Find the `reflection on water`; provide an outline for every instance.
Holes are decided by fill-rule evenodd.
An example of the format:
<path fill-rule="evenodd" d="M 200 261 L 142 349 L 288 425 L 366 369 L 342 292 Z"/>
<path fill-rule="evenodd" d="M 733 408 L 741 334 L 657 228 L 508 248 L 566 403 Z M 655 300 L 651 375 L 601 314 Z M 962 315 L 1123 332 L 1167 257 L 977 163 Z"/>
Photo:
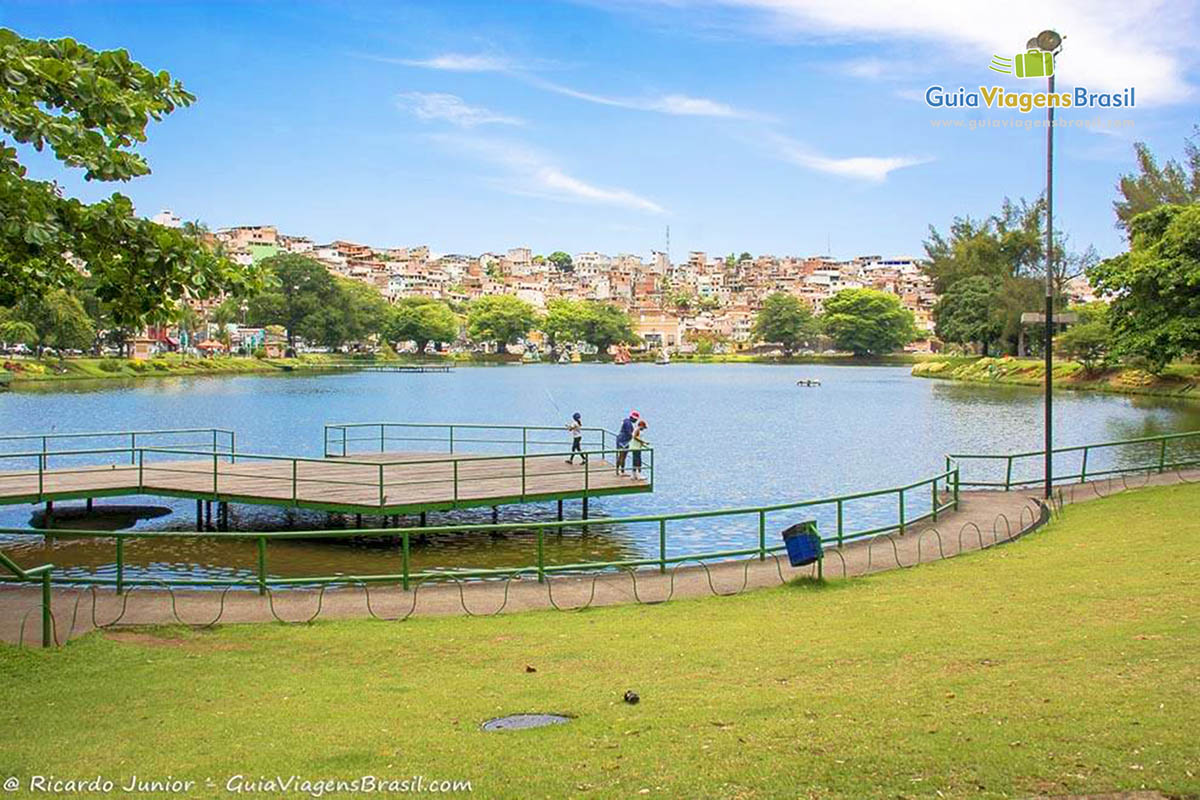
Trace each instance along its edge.
<path fill-rule="evenodd" d="M 320 456 L 324 423 L 385 420 L 402 421 L 563 424 L 572 412 L 581 411 L 585 424 L 613 428 L 634 407 L 648 420 L 647 437 L 656 450 L 655 493 L 592 499 L 592 513 L 609 517 L 778 503 L 909 483 L 941 469 L 946 452 L 1005 452 L 1041 448 L 1042 398 L 1036 389 L 965 384 L 910 378 L 907 368 L 743 365 L 541 365 L 499 368 L 461 368 L 450 374 L 361 374 L 162 378 L 152 380 L 67 382 L 0 395 L 0 429 L 5 433 L 198 427 L 234 428 L 242 452 Z M 1200 429 L 1200 404 L 1148 397 L 1062 391 L 1056 395 L 1055 442 L 1064 445 Z M 130 541 L 126 550 L 130 575 L 246 576 L 256 565 L 255 544 L 212 536 L 200 540 Z M 395 544 L 290 540 L 269 544 L 268 571 L 277 576 L 398 572 L 400 555 Z M 537 539 L 528 531 L 497 537 L 461 534 L 437 535 L 412 545 L 412 568 L 489 568 L 533 564 Z M 658 524 L 593 526 L 586 536 L 576 529 L 545 537 L 547 564 L 658 556 Z M 69 569 L 112 575 L 114 541 L 0 537 L 0 546 L 25 565 L 52 561 Z M 675 521 L 668 526 L 668 556 L 758 545 L 756 516 Z M 237 530 L 312 529 L 345 526 L 350 520 L 324 514 L 267 507 L 234 506 L 232 522 Z M 97 500 L 98 506 L 144 502 L 171 508 L 171 515 L 136 522 L 137 530 L 193 530 L 195 502 L 165 498 Z M 891 522 L 897 513 L 895 496 L 854 501 L 846 506 L 847 527 L 861 529 Z M 780 529 L 802 519 L 816 518 L 823 533 L 833 532 L 835 513 L 831 506 L 769 515 L 768 544 L 777 543 Z M 1089 471 L 1148 457 L 1144 447 L 1090 454 Z M 504 521 L 554 520 L 553 504 L 503 509 Z M 430 525 L 489 522 L 487 509 L 430 515 Z M 32 506 L 0 507 L 0 526 L 26 527 Z M 905 497 L 909 517 L 927 510 L 932 497 L 926 488 Z M 1037 476 L 1039 461 L 1014 464 L 1015 477 Z M 818 378 L 821 387 L 797 388 L 797 377 Z M 579 514 L 578 502 L 567 502 L 568 517 Z"/>

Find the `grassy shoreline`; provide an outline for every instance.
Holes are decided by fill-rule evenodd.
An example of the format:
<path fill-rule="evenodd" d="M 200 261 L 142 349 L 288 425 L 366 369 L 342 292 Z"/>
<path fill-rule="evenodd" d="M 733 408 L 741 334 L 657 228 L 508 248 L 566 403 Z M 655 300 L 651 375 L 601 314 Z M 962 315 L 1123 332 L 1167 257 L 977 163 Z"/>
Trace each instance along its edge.
<path fill-rule="evenodd" d="M 1075 390 L 1170 397 L 1200 400 L 1200 364 L 1174 364 L 1157 376 L 1138 369 L 1127 367 L 1112 368 L 1088 374 L 1077 362 L 1055 361 L 1053 375 L 1056 388 Z M 984 384 L 1040 387 L 1044 383 L 1045 369 L 1043 361 L 1036 359 L 961 357 L 937 357 L 913 365 L 912 375 L 916 377 Z"/>
<path fill-rule="evenodd" d="M 320 371 L 336 363 L 387 364 L 406 365 L 434 364 L 454 366 L 492 366 L 522 363 L 519 356 L 480 355 L 425 358 L 392 355 L 372 358 L 307 354 L 293 358 L 267 359 L 234 356 L 194 357 L 171 355 L 138 361 L 132 359 L 76 357 L 59 360 L 9 359 L 6 363 L 17 366 L 14 370 L 0 369 L 0 383 L 17 386 L 63 381 L 155 378 L 206 375 L 270 374 L 299 371 Z M 750 364 L 862 366 L 905 366 L 922 363 L 924 357 L 903 354 L 866 360 L 847 355 L 831 356 L 801 356 L 730 355 L 676 356 L 674 363 Z M 652 363 L 653 355 L 636 359 L 634 363 Z M 611 363 L 606 360 L 592 358 L 582 363 Z"/>
<path fill-rule="evenodd" d="M 1200 495 L 1193 485 L 1138 490 L 1076 506 L 1035 535 L 1009 545 L 913 569 L 824 584 L 805 581 L 735 596 L 565 613 L 552 611 L 485 617 L 426 617 L 399 623 L 359 621 L 222 626 L 208 631 L 172 627 L 94 633 L 55 651 L 0 646 L 0 670 L 10 699 L 0 713 L 7 730 L 5 768 L 21 782 L 14 796 L 26 796 L 29 776 L 182 777 L 224 786 L 227 775 L 291 775 L 347 779 L 364 774 L 469 780 L 483 797 L 967 797 L 1058 796 L 1157 789 L 1173 797 L 1200 794 L 1193 733 L 1200 725 L 1195 607 Z M 500 714 L 543 710 L 569 714 L 570 724 L 528 731 L 482 732 L 479 723 Z M 1154 558 L 1129 558 L 1129 541 L 1138 541 Z M 628 688 L 641 694 L 637 706 L 621 702 Z"/>

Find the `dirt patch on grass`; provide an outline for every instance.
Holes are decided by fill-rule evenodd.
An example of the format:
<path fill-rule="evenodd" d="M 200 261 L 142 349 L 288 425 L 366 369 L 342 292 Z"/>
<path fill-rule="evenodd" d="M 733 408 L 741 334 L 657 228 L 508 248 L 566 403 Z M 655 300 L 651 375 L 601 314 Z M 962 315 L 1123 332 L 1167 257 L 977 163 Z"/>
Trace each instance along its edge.
<path fill-rule="evenodd" d="M 1133 791 L 1126 791 L 1083 795 L 1079 794 L 1073 795 L 1035 795 L 1031 800 L 1175 800 L 1172 796 L 1164 794 L 1156 790 L 1137 790 Z"/>

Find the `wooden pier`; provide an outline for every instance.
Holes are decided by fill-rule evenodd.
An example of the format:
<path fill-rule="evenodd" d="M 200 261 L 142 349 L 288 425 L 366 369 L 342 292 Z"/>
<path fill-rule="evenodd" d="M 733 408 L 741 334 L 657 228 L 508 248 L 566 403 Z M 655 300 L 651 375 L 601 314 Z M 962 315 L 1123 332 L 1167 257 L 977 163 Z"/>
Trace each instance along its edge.
<path fill-rule="evenodd" d="M 601 438 L 566 464 L 566 445 L 539 437 L 559 429 L 523 426 L 379 424 L 328 426 L 325 430 L 325 457 L 297 457 L 237 452 L 234 433 L 219 429 L 124 432 L 97 434 L 41 434 L 2 438 L 30 448 L 22 452 L 0 453 L 0 505 L 128 495 L 183 497 L 210 502 L 285 506 L 378 516 L 570 499 L 586 500 L 591 497 L 653 491 L 653 450 L 645 450 L 646 470 L 643 479 L 616 473 L 614 450 L 604 448 L 612 433 L 589 428 Z M 449 453 L 387 446 L 438 441 L 437 430 L 446 430 Z M 92 437 L 113 437 L 128 444 L 117 447 L 81 448 L 78 443 Z M 457 445 L 520 450 L 502 455 L 454 450 Z M 186 435 L 187 445 L 144 442 Z M 353 452 L 356 447 L 377 445 L 379 452 Z M 55 449 L 66 439 L 71 449 Z"/>
<path fill-rule="evenodd" d="M 454 369 L 452 365 L 444 365 L 378 364 L 333 363 L 313 367 L 316 370 L 355 371 L 362 372 L 395 373 L 450 373 Z"/>

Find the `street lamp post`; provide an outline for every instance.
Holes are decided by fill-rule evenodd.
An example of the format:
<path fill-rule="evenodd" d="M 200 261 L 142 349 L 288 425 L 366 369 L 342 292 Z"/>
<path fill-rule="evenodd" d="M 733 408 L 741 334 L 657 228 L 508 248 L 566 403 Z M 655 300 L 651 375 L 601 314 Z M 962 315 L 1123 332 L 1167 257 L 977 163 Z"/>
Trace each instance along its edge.
<path fill-rule="evenodd" d="M 1052 494 L 1053 470 L 1052 432 L 1053 410 L 1052 396 L 1053 380 L 1052 346 L 1053 342 L 1054 320 L 1053 220 L 1053 153 L 1054 131 L 1054 105 L 1049 98 L 1054 94 L 1055 70 L 1051 69 L 1047 79 L 1046 179 L 1046 263 L 1044 313 L 1044 368 L 1045 374 L 1044 397 L 1044 497 L 1048 499 Z M 1036 48 L 1049 53 L 1056 59 L 1061 49 L 1062 37 L 1054 30 L 1044 30 L 1029 42 L 1030 49 Z"/>

